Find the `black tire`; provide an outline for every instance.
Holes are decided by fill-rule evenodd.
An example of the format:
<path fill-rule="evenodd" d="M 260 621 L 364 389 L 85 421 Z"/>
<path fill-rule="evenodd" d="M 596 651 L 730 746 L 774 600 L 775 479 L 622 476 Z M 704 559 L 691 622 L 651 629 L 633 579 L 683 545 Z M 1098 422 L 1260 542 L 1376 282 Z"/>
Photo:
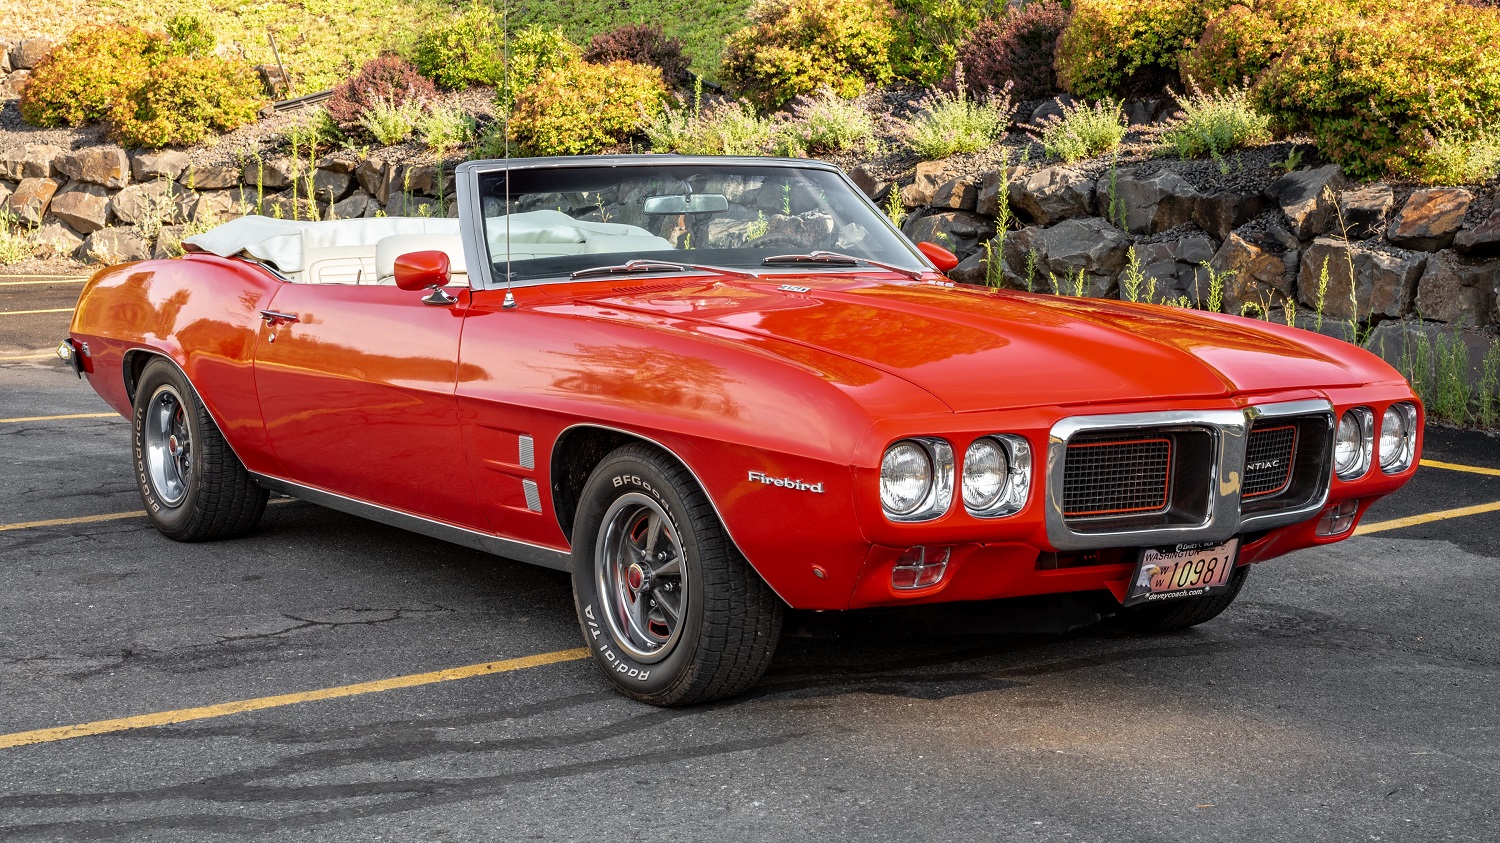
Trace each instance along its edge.
<path fill-rule="evenodd" d="M 698 704 L 738 695 L 753 686 L 769 667 L 779 640 L 784 605 L 731 543 L 710 502 L 685 467 L 652 447 L 632 443 L 614 451 L 593 470 L 582 493 L 573 530 L 573 576 L 575 604 L 584 638 L 598 666 L 622 694 L 659 707 Z M 679 616 L 674 626 L 666 610 L 674 597 Z M 651 558 L 664 561 L 642 565 L 654 543 L 658 548 Z M 626 559 L 638 560 L 628 568 L 615 567 Z M 646 623 L 632 627 L 628 614 Z M 677 566 L 663 553 L 676 556 Z"/>
<path fill-rule="evenodd" d="M 1145 604 L 1122 608 L 1116 618 L 1120 625 L 1138 632 L 1149 633 L 1162 633 L 1182 630 L 1207 622 L 1225 611 L 1237 597 L 1248 575 L 1250 565 L 1244 565 L 1237 568 L 1231 577 L 1228 589 L 1220 593 L 1204 596 L 1184 598 L 1170 602 Z"/>
<path fill-rule="evenodd" d="M 253 479 L 230 448 L 194 390 L 178 368 L 169 361 L 156 359 L 146 365 L 137 383 L 133 416 L 133 466 L 147 515 L 161 534 L 177 541 L 192 542 L 216 540 L 244 534 L 254 528 L 266 508 L 268 494 Z"/>

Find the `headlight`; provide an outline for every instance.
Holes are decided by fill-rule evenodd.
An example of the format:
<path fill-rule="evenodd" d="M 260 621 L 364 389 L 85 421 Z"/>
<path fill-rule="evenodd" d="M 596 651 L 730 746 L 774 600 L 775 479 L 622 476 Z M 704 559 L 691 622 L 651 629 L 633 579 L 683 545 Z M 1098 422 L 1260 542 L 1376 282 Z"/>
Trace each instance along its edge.
<path fill-rule="evenodd" d="M 954 472 L 952 448 L 946 441 L 933 438 L 916 438 L 898 441 L 887 449 L 881 462 L 880 496 L 886 516 L 896 521 L 922 521 L 939 517 L 947 511 L 953 490 Z"/>
<path fill-rule="evenodd" d="M 1381 419 L 1379 460 L 1382 471 L 1387 474 L 1399 473 L 1410 467 L 1414 456 L 1416 413 L 1415 405 L 1407 402 L 1392 405 L 1386 410 Z"/>
<path fill-rule="evenodd" d="M 1014 514 L 1024 506 L 1028 497 L 1031 465 L 1030 445 L 1023 437 L 1007 434 L 996 434 L 976 439 L 965 452 L 963 471 L 963 498 L 966 509 L 972 515 L 984 518 L 999 517 Z"/>
<path fill-rule="evenodd" d="M 1009 463 L 1002 446 L 992 438 L 984 437 L 973 442 L 966 451 L 963 463 L 963 496 L 965 504 L 970 510 L 985 510 L 991 508 L 998 500 L 1004 491 L 1009 472 Z"/>
<path fill-rule="evenodd" d="M 1373 444 L 1373 414 L 1368 408 L 1358 407 L 1345 412 L 1340 420 L 1337 431 L 1334 458 L 1335 470 L 1340 479 L 1353 481 L 1368 472 Z"/>
<path fill-rule="evenodd" d="M 905 441 L 896 444 L 887 450 L 882 461 L 881 476 L 881 496 L 883 505 L 891 515 L 908 515 L 915 511 L 929 493 L 932 485 L 933 473 L 931 461 L 924 448 L 913 442 Z"/>

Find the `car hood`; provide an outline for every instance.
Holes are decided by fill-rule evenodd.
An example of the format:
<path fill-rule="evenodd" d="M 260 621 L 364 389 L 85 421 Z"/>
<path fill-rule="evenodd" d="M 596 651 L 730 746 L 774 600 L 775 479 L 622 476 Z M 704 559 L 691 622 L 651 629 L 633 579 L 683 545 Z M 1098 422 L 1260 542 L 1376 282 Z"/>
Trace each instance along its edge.
<path fill-rule="evenodd" d="M 1039 405 L 1093 404 L 1148 399 L 1212 399 L 1240 392 L 1358 385 L 1365 381 L 1356 367 L 1254 321 L 1178 309 L 922 283 L 882 283 L 850 279 L 831 284 L 826 276 L 801 278 L 778 275 L 774 282 L 732 281 L 619 291 L 593 300 L 597 305 L 711 324 L 808 346 L 891 373 L 922 387 L 959 412 Z M 1349 354 L 1364 354 L 1350 345 Z"/>

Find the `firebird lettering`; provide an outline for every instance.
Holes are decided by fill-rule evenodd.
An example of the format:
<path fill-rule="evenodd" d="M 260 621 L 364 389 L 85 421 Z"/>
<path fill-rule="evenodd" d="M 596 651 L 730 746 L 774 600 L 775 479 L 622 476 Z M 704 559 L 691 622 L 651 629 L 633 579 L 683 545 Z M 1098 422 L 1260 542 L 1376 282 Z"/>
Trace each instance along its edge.
<path fill-rule="evenodd" d="M 823 483 L 808 483 L 799 479 L 770 477 L 761 472 L 755 471 L 748 471 L 748 478 L 749 482 L 758 482 L 763 484 L 822 494 L 824 490 Z"/>

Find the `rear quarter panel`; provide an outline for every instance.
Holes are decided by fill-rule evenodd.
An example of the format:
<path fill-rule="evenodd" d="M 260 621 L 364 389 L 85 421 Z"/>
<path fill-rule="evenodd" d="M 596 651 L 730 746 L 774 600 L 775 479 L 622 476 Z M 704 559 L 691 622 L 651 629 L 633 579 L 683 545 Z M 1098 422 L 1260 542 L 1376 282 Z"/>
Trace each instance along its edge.
<path fill-rule="evenodd" d="M 70 332 L 75 341 L 89 344 L 92 370 L 87 373 L 92 386 L 115 409 L 128 417 L 131 412 L 129 356 L 143 352 L 158 353 L 178 363 L 237 454 L 250 470 L 278 474 L 283 473 L 270 448 L 261 419 L 253 375 L 253 356 L 258 334 L 259 310 L 266 306 L 280 281 L 265 271 L 245 262 L 204 255 L 191 255 L 180 259 L 148 261 L 109 268 L 94 275 L 82 290 Z"/>

